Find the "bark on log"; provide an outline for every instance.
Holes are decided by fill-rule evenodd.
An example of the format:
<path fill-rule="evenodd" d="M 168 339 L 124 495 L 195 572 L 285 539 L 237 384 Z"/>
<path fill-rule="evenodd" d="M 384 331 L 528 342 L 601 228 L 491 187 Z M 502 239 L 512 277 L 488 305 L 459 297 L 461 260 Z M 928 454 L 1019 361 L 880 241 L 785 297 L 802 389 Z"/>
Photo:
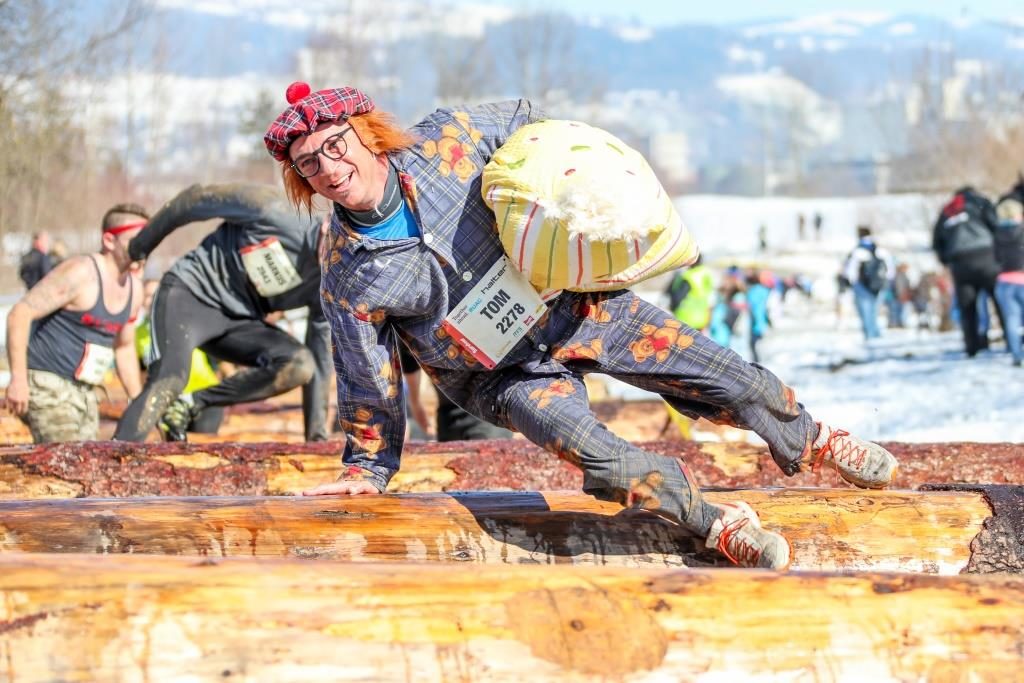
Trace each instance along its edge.
<path fill-rule="evenodd" d="M 337 442 L 286 444 L 221 443 L 213 444 L 134 444 L 115 442 L 99 442 L 0 447 L 0 499 L 177 495 L 288 495 L 336 478 L 341 471 L 340 456 L 342 445 Z M 523 439 L 496 441 L 409 444 L 403 457 L 402 469 L 391 482 L 391 492 L 467 490 L 545 490 L 581 488 L 581 472 Z M 894 487 L 915 488 L 927 483 L 1024 484 L 1024 445 L 965 443 L 917 444 L 889 443 L 885 444 L 902 461 Z M 647 449 L 673 456 L 683 455 L 702 487 L 847 486 L 834 472 L 804 473 L 787 479 L 773 463 L 764 448 L 741 444 L 684 442 L 643 443 Z"/>
<path fill-rule="evenodd" d="M 766 678 L 792 680 L 1006 680 L 1018 677 L 1024 662 L 1024 582 L 1017 577 L 946 577 L 880 574 L 845 575 L 787 574 L 747 571 L 490 566 L 460 572 L 442 565 L 350 564 L 139 557 L 49 556 L 0 556 L 0 669 L 13 682 L 122 680 L 407 681 L 628 681 Z"/>
<path fill-rule="evenodd" d="M 706 550 L 701 540 L 654 516 L 596 500 L 580 492 L 521 493 L 412 494 L 342 498 L 177 498 L 11 501 L 0 503 L 0 553 L 118 553 L 214 556 L 293 557 L 353 561 L 395 561 L 686 566 L 729 565 L 718 553 Z M 821 571 L 871 570 L 955 574 L 969 569 L 973 554 L 984 554 L 1016 540 L 1012 531 L 991 532 L 980 543 L 977 538 L 995 515 L 982 492 L 857 491 L 821 489 L 779 489 L 707 492 L 711 503 L 743 499 L 758 511 L 765 527 L 783 532 L 793 545 L 793 569 Z M 973 567 L 977 571 L 1024 572 L 1024 566 L 1004 563 L 1002 567 Z M 1024 487 L 1004 487 L 1004 497 L 1024 501 Z"/>

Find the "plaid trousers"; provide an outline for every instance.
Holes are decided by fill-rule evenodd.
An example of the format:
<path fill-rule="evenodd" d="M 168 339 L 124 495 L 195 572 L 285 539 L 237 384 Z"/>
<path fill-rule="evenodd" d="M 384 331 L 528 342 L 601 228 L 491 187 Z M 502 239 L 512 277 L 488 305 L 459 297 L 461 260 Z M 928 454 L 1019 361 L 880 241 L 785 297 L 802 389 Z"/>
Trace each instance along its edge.
<path fill-rule="evenodd" d="M 592 371 L 607 374 L 639 388 L 660 394 L 669 404 L 687 416 L 752 430 L 765 440 L 776 463 L 786 474 L 796 474 L 817 433 L 817 426 L 790 389 L 765 368 L 747 361 L 676 320 L 672 315 L 626 291 L 577 295 L 576 312 L 579 322 L 550 352 L 545 362 L 500 370 L 490 387 L 493 414 L 482 416 L 519 431 L 532 441 L 584 470 L 584 490 L 598 498 L 658 512 L 705 536 L 719 511 L 703 501 L 700 490 L 682 459 L 673 459 L 645 451 L 610 432 L 591 411 L 581 376 Z"/>

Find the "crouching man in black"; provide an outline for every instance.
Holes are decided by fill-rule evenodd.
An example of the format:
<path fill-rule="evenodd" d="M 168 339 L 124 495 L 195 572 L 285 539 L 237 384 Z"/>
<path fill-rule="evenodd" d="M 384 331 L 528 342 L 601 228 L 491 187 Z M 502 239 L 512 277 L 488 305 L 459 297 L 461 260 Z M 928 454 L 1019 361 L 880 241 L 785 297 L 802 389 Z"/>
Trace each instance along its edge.
<path fill-rule="evenodd" d="M 320 268 L 317 252 L 321 235 L 320 220 L 298 214 L 287 202 L 282 192 L 270 186 L 227 184 L 190 187 L 168 202 L 129 245 L 129 256 L 141 261 L 176 228 L 197 221 L 219 218 L 224 220 L 197 248 L 180 258 L 162 278 L 152 309 L 152 360 L 143 392 L 131 403 L 119 422 L 114 439 L 142 442 L 157 423 L 167 440 L 185 441 L 187 424 L 205 408 L 267 399 L 302 385 L 305 437 L 307 441 L 327 439 L 326 421 L 331 364 L 330 331 L 319 302 Z M 195 347 L 216 358 L 244 368 L 216 385 L 182 397 Z M 268 314 L 303 307 L 310 309 L 304 344 L 265 320 Z"/>

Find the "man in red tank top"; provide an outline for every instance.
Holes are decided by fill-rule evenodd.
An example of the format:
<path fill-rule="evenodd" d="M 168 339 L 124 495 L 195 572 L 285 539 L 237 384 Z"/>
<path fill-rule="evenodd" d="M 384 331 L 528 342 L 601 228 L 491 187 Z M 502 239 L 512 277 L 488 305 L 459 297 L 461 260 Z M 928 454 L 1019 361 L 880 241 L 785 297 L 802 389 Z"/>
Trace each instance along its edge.
<path fill-rule="evenodd" d="M 14 305 L 7 319 L 7 352 L 11 375 L 4 402 L 6 408 L 27 422 L 36 443 L 98 439 L 99 418 L 95 386 L 102 384 L 108 371 L 115 368 L 129 398 L 141 391 L 140 373 L 134 347 L 134 322 L 143 301 L 141 280 L 127 252 L 127 244 L 145 226 L 149 215 L 138 205 L 117 205 L 106 212 L 102 222 L 102 246 L 98 253 L 70 257 L 57 266 Z"/>

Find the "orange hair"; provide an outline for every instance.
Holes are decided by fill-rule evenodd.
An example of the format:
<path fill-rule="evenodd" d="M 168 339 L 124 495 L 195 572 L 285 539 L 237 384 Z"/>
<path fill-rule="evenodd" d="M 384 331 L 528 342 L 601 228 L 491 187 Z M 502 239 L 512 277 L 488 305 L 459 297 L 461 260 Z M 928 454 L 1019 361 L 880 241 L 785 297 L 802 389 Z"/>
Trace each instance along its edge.
<path fill-rule="evenodd" d="M 348 121 L 364 145 L 374 154 L 390 153 L 411 147 L 416 141 L 415 137 L 397 125 L 393 116 L 376 110 L 371 112 L 350 117 Z M 282 177 L 286 194 L 296 208 L 305 208 L 311 215 L 313 197 L 316 193 L 307 180 L 301 176 L 293 169 L 289 160 L 279 161 L 282 171 Z"/>

